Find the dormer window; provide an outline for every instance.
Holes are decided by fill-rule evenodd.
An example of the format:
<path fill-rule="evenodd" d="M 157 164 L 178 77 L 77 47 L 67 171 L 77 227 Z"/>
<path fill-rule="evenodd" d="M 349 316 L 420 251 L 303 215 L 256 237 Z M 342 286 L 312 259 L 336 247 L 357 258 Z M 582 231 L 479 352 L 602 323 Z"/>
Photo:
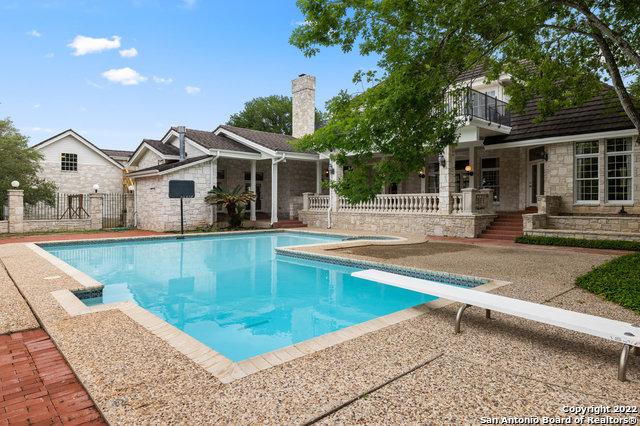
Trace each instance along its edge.
<path fill-rule="evenodd" d="M 61 153 L 61 171 L 77 171 L 78 169 L 77 154 L 71 153 Z"/>

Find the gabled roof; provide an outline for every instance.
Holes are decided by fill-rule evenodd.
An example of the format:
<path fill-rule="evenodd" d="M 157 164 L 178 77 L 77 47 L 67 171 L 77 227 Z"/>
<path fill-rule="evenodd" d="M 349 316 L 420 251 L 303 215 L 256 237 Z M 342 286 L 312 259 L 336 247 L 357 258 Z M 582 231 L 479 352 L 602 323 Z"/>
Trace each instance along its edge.
<path fill-rule="evenodd" d="M 511 122 L 512 128 L 511 133 L 507 135 L 493 136 L 485 138 L 484 145 L 490 145 L 529 140 L 603 132 L 630 129 L 635 128 L 624 111 L 610 86 L 605 86 L 600 94 L 580 106 L 561 110 L 539 122 L 534 121 L 539 116 L 538 99 L 534 99 L 528 102 L 523 113 L 519 114 L 512 114 Z"/>
<path fill-rule="evenodd" d="M 209 159 L 213 157 L 212 155 L 206 155 L 202 156 L 193 157 L 180 161 L 161 164 L 134 171 L 127 175 L 133 177 L 140 175 L 144 175 L 163 174 L 169 172 L 181 167 L 186 166 L 194 165 L 194 163 L 202 162 Z"/>
<path fill-rule="evenodd" d="M 220 125 L 217 129 L 224 129 L 250 141 L 258 144 L 272 151 L 289 152 L 297 152 L 291 143 L 297 139 L 289 135 L 280 134 L 254 130 L 227 125 Z"/>
<path fill-rule="evenodd" d="M 49 138 L 44 140 L 37 144 L 31 147 L 34 149 L 39 150 L 60 140 L 68 136 L 71 136 L 77 140 L 91 150 L 92 150 L 120 169 L 124 169 L 124 166 L 114 159 L 108 153 L 101 149 L 96 146 L 78 133 L 72 129 L 68 129 Z"/>
<path fill-rule="evenodd" d="M 103 152 L 113 158 L 115 157 L 122 158 L 128 158 L 132 155 L 134 151 L 122 150 L 121 150 L 102 149 Z"/>
<path fill-rule="evenodd" d="M 170 144 L 165 144 L 158 140 L 148 139 L 143 139 L 141 144 L 146 144 L 155 149 L 159 152 L 164 155 L 173 156 L 179 156 L 179 148 L 176 147 Z"/>
<path fill-rule="evenodd" d="M 223 135 L 218 135 L 211 131 L 206 131 L 191 129 L 185 129 L 185 137 L 208 149 L 214 149 L 255 153 L 258 152 Z"/>

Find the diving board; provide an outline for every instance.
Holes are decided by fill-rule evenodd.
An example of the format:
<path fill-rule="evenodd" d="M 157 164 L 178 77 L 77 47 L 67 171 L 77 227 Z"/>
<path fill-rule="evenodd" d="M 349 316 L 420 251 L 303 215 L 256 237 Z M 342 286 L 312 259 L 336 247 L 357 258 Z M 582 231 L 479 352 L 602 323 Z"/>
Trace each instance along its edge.
<path fill-rule="evenodd" d="M 618 371 L 618 380 L 626 381 L 626 371 L 629 352 L 632 348 L 635 352 L 640 350 L 640 326 L 638 325 L 535 303 L 461 287 L 372 269 L 351 273 L 354 277 L 385 284 L 465 304 L 457 312 L 455 324 L 455 332 L 459 333 L 462 316 L 466 308 L 473 306 L 485 309 L 487 318 L 491 317 L 489 312 L 494 311 L 602 338 L 623 344 Z"/>

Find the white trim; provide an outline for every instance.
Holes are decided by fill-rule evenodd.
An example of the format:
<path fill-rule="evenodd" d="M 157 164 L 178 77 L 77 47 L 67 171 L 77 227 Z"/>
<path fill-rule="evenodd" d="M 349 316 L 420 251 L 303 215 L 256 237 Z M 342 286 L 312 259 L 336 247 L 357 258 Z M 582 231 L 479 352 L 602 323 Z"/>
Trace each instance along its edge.
<path fill-rule="evenodd" d="M 634 149 L 635 139 L 634 137 L 629 137 L 630 141 L 630 150 L 626 151 L 617 151 L 609 152 L 607 148 L 607 139 L 604 140 L 604 165 L 604 204 L 610 206 L 623 206 L 634 205 L 635 199 L 635 162 L 636 158 Z M 630 190 L 630 194 L 631 198 L 628 200 L 609 200 L 609 180 L 617 178 L 611 178 L 608 176 L 609 162 L 608 160 L 609 156 L 614 156 L 619 155 L 629 156 L 630 166 L 630 176 L 622 179 L 631 179 Z M 627 138 L 618 138 L 622 140 Z M 607 138 L 610 139 L 617 139 L 615 138 Z"/>
<path fill-rule="evenodd" d="M 277 158 L 276 156 L 277 152 L 273 150 L 267 148 L 257 143 L 251 141 L 221 127 L 214 132 L 217 135 L 221 133 L 233 140 L 251 148 L 259 152 L 266 154 L 270 158 Z"/>
<path fill-rule="evenodd" d="M 226 158 L 240 159 L 255 160 L 259 160 L 266 159 L 259 153 L 251 153 L 239 151 L 235 151 L 220 149 L 216 149 L 212 148 L 206 153 L 211 154 L 217 154 L 221 156 L 219 157 Z"/>
<path fill-rule="evenodd" d="M 212 160 L 212 157 L 208 157 L 197 161 L 182 165 L 177 167 L 162 171 L 152 170 L 146 171 L 139 175 L 136 175 L 136 172 L 133 172 L 126 175 L 128 177 L 136 178 L 152 176 L 160 176 L 173 173 L 180 170 L 206 162 Z"/>
<path fill-rule="evenodd" d="M 606 138 L 627 137 L 639 135 L 637 129 L 625 129 L 623 130 L 611 131 L 573 135 L 562 136 L 527 140 L 522 141 L 485 145 L 485 150 L 506 149 L 506 148 L 523 147 L 570 142 L 578 142 Z"/>
<path fill-rule="evenodd" d="M 290 152 L 276 151 L 276 157 L 284 157 L 288 159 L 294 160 L 307 161 L 316 161 L 319 159 L 319 155 L 314 153 Z"/>
<path fill-rule="evenodd" d="M 598 139 L 589 139 L 584 141 L 577 141 L 572 144 L 573 166 L 573 199 L 575 204 L 584 205 L 592 205 L 596 206 L 601 204 L 600 190 L 602 185 L 601 172 L 603 166 L 601 156 L 602 140 Z M 578 170 L 577 163 L 579 159 L 584 159 L 586 158 L 594 158 L 598 161 L 597 176 L 596 178 L 584 178 L 578 179 L 577 174 Z M 580 181 L 592 181 L 597 180 L 597 190 L 598 200 L 578 200 L 578 193 L 579 189 L 577 183 Z M 593 153 L 587 154 L 576 154 L 576 142 L 591 142 L 589 141 L 598 142 L 598 152 L 594 154 Z"/>
<path fill-rule="evenodd" d="M 124 170 L 126 167 L 105 153 L 90 142 L 86 139 L 74 131 L 75 130 L 70 129 L 42 143 L 36 145 L 31 148 L 36 150 L 40 150 L 68 136 L 72 136 L 87 147 L 118 167 L 119 169 Z"/>

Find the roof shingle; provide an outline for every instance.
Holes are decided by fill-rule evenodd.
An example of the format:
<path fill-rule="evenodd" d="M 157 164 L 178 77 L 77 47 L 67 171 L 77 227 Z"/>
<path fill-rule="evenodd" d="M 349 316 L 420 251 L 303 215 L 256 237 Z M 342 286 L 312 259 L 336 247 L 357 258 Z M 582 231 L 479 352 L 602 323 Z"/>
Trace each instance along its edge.
<path fill-rule="evenodd" d="M 158 140 L 145 139 L 141 142 L 150 146 L 158 151 L 164 155 L 179 156 L 179 149 L 174 146 L 169 144 L 165 144 Z"/>
<path fill-rule="evenodd" d="M 213 132 L 209 131 L 204 131 L 192 129 L 185 129 L 185 136 L 189 139 L 208 149 L 216 149 L 254 153 L 258 152 L 223 135 L 217 135 Z"/>
<path fill-rule="evenodd" d="M 297 152 L 291 143 L 296 140 L 296 139 L 289 135 L 280 134 L 254 130 L 227 125 L 221 125 L 220 128 L 227 130 L 241 137 L 261 145 L 268 149 L 275 151 L 292 152 Z"/>

